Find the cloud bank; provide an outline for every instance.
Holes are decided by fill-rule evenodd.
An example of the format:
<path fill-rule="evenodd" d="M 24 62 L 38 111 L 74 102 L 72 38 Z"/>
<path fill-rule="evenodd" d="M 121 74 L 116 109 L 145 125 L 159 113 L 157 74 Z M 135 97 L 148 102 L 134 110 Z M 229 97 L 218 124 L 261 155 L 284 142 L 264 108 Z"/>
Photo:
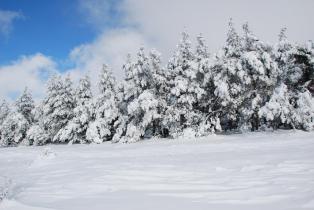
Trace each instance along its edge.
<path fill-rule="evenodd" d="M 311 26 L 314 21 L 314 15 L 311 11 L 314 6 L 314 1 L 310 0 L 304 0 L 301 5 L 298 0 L 266 0 L 262 1 L 256 0 L 181 0 L 126 0 L 114 2 L 97 0 L 85 1 L 81 0 L 80 11 L 84 13 L 86 18 L 93 27 L 96 25 L 101 28 L 106 23 L 115 19 L 116 27 L 102 31 L 93 43 L 85 45 L 94 47 L 80 47 L 80 54 L 85 55 L 99 59 L 99 62 L 107 62 L 113 67 L 115 75 L 120 79 L 123 75 L 121 67 L 124 61 L 120 58 L 125 56 L 128 52 L 135 52 L 141 45 L 145 45 L 147 49 L 153 47 L 160 51 L 165 59 L 170 57 L 180 37 L 180 33 L 185 29 L 190 33 L 192 39 L 199 33 L 203 34 L 209 46 L 210 51 L 214 52 L 225 44 L 228 20 L 232 17 L 239 31 L 241 30 L 241 25 L 248 21 L 255 34 L 263 40 L 273 43 L 277 41 L 280 29 L 284 27 L 288 27 L 288 35 L 290 40 L 296 42 L 304 42 L 314 37 L 314 28 Z M 84 60 L 85 67 L 96 63 L 94 59 L 87 59 L 83 55 L 80 59 Z M 117 16 L 110 16 L 113 14 L 119 14 L 118 20 L 116 20 Z M 79 55 L 76 60 L 80 60 Z M 98 68 L 96 65 L 92 68 Z"/>
<path fill-rule="evenodd" d="M 56 65 L 54 61 L 50 58 L 39 53 L 38 54 L 27 56 L 23 56 L 17 60 L 10 64 L 0 67 L 0 98 L 9 100 L 14 98 L 19 95 L 22 90 L 27 87 L 31 90 L 34 98 L 36 99 L 40 98 L 44 95 L 45 87 L 45 82 L 47 78 L 52 72 L 56 71 Z"/>

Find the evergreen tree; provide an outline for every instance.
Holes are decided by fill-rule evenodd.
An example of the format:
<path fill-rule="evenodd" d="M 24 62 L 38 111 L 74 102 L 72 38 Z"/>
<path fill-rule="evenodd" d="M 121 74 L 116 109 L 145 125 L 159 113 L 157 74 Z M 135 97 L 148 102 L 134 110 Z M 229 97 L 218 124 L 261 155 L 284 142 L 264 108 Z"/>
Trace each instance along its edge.
<path fill-rule="evenodd" d="M 199 34 L 197 37 L 197 43 L 196 47 L 195 58 L 198 60 L 196 61 L 201 61 L 207 58 L 209 58 L 210 55 L 208 51 L 208 48 L 205 43 L 205 40 L 202 34 Z"/>
<path fill-rule="evenodd" d="M 127 56 L 126 62 L 123 66 L 123 70 L 125 73 L 125 79 L 123 83 L 123 89 L 122 93 L 123 93 L 122 99 L 124 103 L 124 109 L 122 110 L 124 114 L 127 114 L 127 104 L 133 100 L 134 100 L 134 98 L 138 97 L 140 90 L 139 92 L 139 88 L 136 83 L 135 74 L 135 66 L 134 62 L 132 62 L 130 53 Z"/>
<path fill-rule="evenodd" d="M 274 89 L 276 86 L 279 74 L 279 70 L 275 61 L 274 55 L 272 47 L 265 44 L 257 39 L 255 35 L 250 31 L 247 23 L 243 25 L 244 34 L 243 41 L 243 54 L 241 58 L 241 65 L 247 77 L 243 81 L 242 79 L 244 88 L 246 94 L 245 94 L 242 106 L 240 110 L 240 118 L 241 120 L 239 126 L 243 129 L 248 129 L 255 130 L 259 129 L 260 123 L 260 118 L 258 113 L 261 107 L 264 106 L 267 101 L 272 94 Z"/>
<path fill-rule="evenodd" d="M 271 128 L 276 129 L 282 126 L 286 127 L 288 126 L 292 126 L 294 127 L 293 117 L 294 113 L 294 108 L 290 101 L 291 96 L 287 86 L 283 83 L 281 83 L 274 91 L 270 99 L 259 111 L 259 116 L 264 117 L 267 128 Z"/>
<path fill-rule="evenodd" d="M 86 76 L 80 79 L 78 86 L 75 92 L 75 98 L 76 106 L 74 109 L 73 113 L 73 117 L 68 123 L 65 129 L 67 133 L 66 135 L 70 142 L 71 143 L 84 143 L 87 141 L 86 134 L 89 122 L 92 120 L 93 114 L 92 94 L 91 89 L 91 85 L 89 77 L 86 74 Z"/>
<path fill-rule="evenodd" d="M 112 140 L 115 134 L 115 131 L 119 124 L 119 119 L 120 115 L 118 107 L 118 104 L 116 92 L 116 88 L 115 86 L 116 82 L 112 74 L 107 65 L 103 65 L 103 68 L 100 77 L 99 87 L 100 93 L 99 97 L 97 98 L 95 112 L 95 121 L 91 122 L 87 131 L 87 140 L 91 142 L 102 143 L 100 142 Z"/>
<path fill-rule="evenodd" d="M 305 90 L 299 92 L 296 96 L 295 108 L 294 117 L 294 124 L 295 128 L 302 129 L 307 131 L 311 131 L 314 130 L 314 99 L 310 92 L 306 89 L 303 89 Z"/>
<path fill-rule="evenodd" d="M 132 142 L 139 141 L 140 138 L 154 135 L 154 133 L 158 132 L 156 128 L 157 127 L 156 122 L 160 117 L 160 113 L 158 109 L 160 103 L 159 102 L 156 97 L 155 87 L 155 83 L 153 80 L 153 75 L 151 68 L 151 64 L 156 66 L 153 68 L 157 68 L 158 63 L 150 62 L 150 59 L 146 56 L 144 52 L 144 48 L 140 48 L 139 52 L 138 52 L 136 61 L 131 64 L 126 65 L 126 74 L 131 76 L 127 77 L 125 81 L 125 88 L 124 90 L 126 93 L 134 91 L 131 97 L 128 95 L 124 98 L 126 102 L 127 106 L 127 124 L 125 136 L 122 140 L 124 142 Z M 156 71 L 160 71 L 157 69 L 153 69 Z"/>
<path fill-rule="evenodd" d="M 47 95 L 43 105 L 43 120 L 44 128 L 47 132 L 49 137 L 49 141 L 56 143 L 68 142 L 71 139 L 68 135 L 68 130 L 64 129 L 73 116 L 73 110 L 75 106 L 75 102 L 73 96 L 72 83 L 68 76 L 64 79 L 60 76 L 54 75 L 48 83 L 47 90 Z"/>
<path fill-rule="evenodd" d="M 296 50 L 292 55 L 292 67 L 290 64 L 291 69 L 288 69 L 291 71 L 284 72 L 285 74 L 285 78 L 289 81 L 287 81 L 294 90 L 301 91 L 305 88 L 308 88 L 309 84 L 313 84 L 314 78 L 314 61 L 313 63 L 314 57 L 314 53 L 312 49 L 305 45 L 300 45 L 302 46 L 296 46 Z"/>
<path fill-rule="evenodd" d="M 169 89 L 167 77 L 169 76 L 164 68 L 162 68 L 161 58 L 161 54 L 156 50 L 154 48 L 150 53 L 149 58 L 150 62 L 150 66 L 152 74 L 152 92 L 154 96 L 154 97 L 158 102 L 157 106 L 155 106 L 151 110 L 155 110 L 155 118 L 151 118 L 152 120 L 151 124 L 152 128 L 152 135 L 157 136 L 167 137 L 169 135 L 167 127 L 167 122 L 164 121 L 165 117 L 165 113 L 167 109 L 167 100 Z"/>
<path fill-rule="evenodd" d="M 0 126 L 1 126 L 5 119 L 8 115 L 10 111 L 8 103 L 7 103 L 4 99 L 0 105 Z"/>
<path fill-rule="evenodd" d="M 308 44 L 308 49 L 310 53 L 310 60 L 309 64 L 310 63 L 312 67 L 311 74 L 310 72 L 309 77 L 310 81 L 307 82 L 307 88 L 311 93 L 313 97 L 314 95 L 314 67 L 313 69 L 314 65 L 314 43 L 313 41 L 309 41 Z"/>
<path fill-rule="evenodd" d="M 0 147 L 1 145 L 5 145 L 8 144 L 4 142 L 4 139 L 2 139 L 2 131 L 4 128 L 2 127 L 5 120 L 10 112 L 9 106 L 7 102 L 4 99 L 0 105 Z"/>
<path fill-rule="evenodd" d="M 205 44 L 205 40 L 201 34 L 197 36 L 197 43 L 196 48 L 195 57 L 192 63 L 196 73 L 195 81 L 198 86 L 205 92 L 202 97 L 197 99 L 197 103 L 194 105 L 194 109 L 199 111 L 199 122 L 197 126 L 197 131 L 196 135 L 198 136 L 207 135 L 216 131 L 220 131 L 221 129 L 220 122 L 216 112 L 212 110 L 212 107 L 216 97 L 215 98 L 214 91 L 215 87 L 213 83 L 212 74 L 213 59 L 210 57 L 207 46 Z"/>
<path fill-rule="evenodd" d="M 207 117 L 210 123 L 206 123 L 212 128 L 212 131 L 223 129 L 224 130 L 238 129 L 239 119 L 239 110 L 242 104 L 245 91 L 243 83 L 248 80 L 248 76 L 242 67 L 241 60 L 243 53 L 243 49 L 241 39 L 234 27 L 232 20 L 230 18 L 229 27 L 229 31 L 228 29 L 226 44 L 223 49 L 214 56 L 212 65 L 206 81 L 206 90 L 208 91 L 210 104 L 209 107 L 209 113 Z"/>
<path fill-rule="evenodd" d="M 278 78 L 279 81 L 283 82 L 290 87 L 292 87 L 293 83 L 295 83 L 300 77 L 302 73 L 302 69 L 300 68 L 296 68 L 295 63 L 294 55 L 297 51 L 297 46 L 289 42 L 287 38 L 286 32 L 287 28 L 283 28 L 280 32 L 279 37 L 279 41 L 275 46 L 275 56 L 277 64 L 280 71 L 280 75 Z"/>
<path fill-rule="evenodd" d="M 278 64 L 280 71 L 280 76 L 279 80 L 283 81 L 292 91 L 297 92 L 301 91 L 305 88 L 308 88 L 311 92 L 310 87 L 314 82 L 314 56 L 313 47 L 310 41 L 309 46 L 303 45 L 299 45 L 291 44 L 288 40 L 286 34 L 286 30 L 285 28 L 280 31 L 279 37 L 279 41 L 275 48 L 276 52 L 276 60 Z"/>
<path fill-rule="evenodd" d="M 203 88 L 198 80 L 199 73 L 199 69 L 197 63 L 195 60 L 195 55 L 192 50 L 191 45 L 188 34 L 185 32 L 182 33 L 182 38 L 173 57 L 170 60 L 168 64 L 168 68 L 170 72 L 170 96 L 168 99 L 169 109 L 168 107 L 167 114 L 168 126 L 171 134 L 176 135 L 181 132 L 188 127 L 193 127 L 195 130 L 201 119 L 201 114 L 198 108 L 198 101 L 202 98 L 205 93 Z"/>
<path fill-rule="evenodd" d="M 33 121 L 33 118 L 32 111 L 34 108 L 34 102 L 30 93 L 26 87 L 24 90 L 24 91 L 21 96 L 17 99 L 16 103 L 17 111 L 23 115 L 29 123 L 30 125 Z"/>
<path fill-rule="evenodd" d="M 158 128 L 158 123 L 161 117 L 159 111 L 160 101 L 157 100 L 156 96 L 152 90 L 145 90 L 142 94 L 128 105 L 129 121 L 127 126 L 126 135 L 124 139 L 121 140 L 124 142 L 134 142 L 138 141 L 143 137 L 149 137 L 153 136 Z"/>
<path fill-rule="evenodd" d="M 141 47 L 137 54 L 137 57 L 135 62 L 131 62 L 131 57 L 132 56 L 128 55 L 126 64 L 123 67 L 124 70 L 126 74 L 125 83 L 125 95 L 124 99 L 127 103 L 133 100 L 139 96 L 143 91 L 151 88 L 152 75 L 151 72 L 148 58 L 145 54 L 144 49 L 145 48 Z"/>
<path fill-rule="evenodd" d="M 300 129 L 309 130 L 313 130 L 313 107 L 311 103 L 312 99 L 311 90 L 311 86 L 314 82 L 313 80 L 314 76 L 314 70 L 313 55 L 312 46 L 300 46 L 292 44 L 288 41 L 286 34 L 286 29 L 282 29 L 279 35 L 279 43 L 275 46 L 276 54 L 276 60 L 278 64 L 280 76 L 278 78 L 278 82 L 286 84 L 288 91 L 287 100 L 292 108 L 290 114 L 292 116 L 288 124 L 282 124 L 280 125 L 286 128 L 291 128 L 291 127 Z"/>
<path fill-rule="evenodd" d="M 30 93 L 28 91 L 26 87 L 24 91 L 21 95 L 16 101 L 14 110 L 9 111 L 7 104 L 5 102 L 2 104 L 0 112 L 1 117 L 1 136 L 0 138 L 2 142 L 1 144 L 7 146 L 17 145 L 23 142 L 23 144 L 30 144 L 27 142 L 26 135 L 27 131 L 33 122 L 33 118 L 32 111 L 34 107 L 34 102 L 32 98 Z"/>
<path fill-rule="evenodd" d="M 167 107 L 166 99 L 167 89 L 166 72 L 161 67 L 161 62 L 160 53 L 155 50 L 152 50 L 148 58 L 145 56 L 138 56 L 138 60 L 145 61 L 146 75 L 146 79 L 151 78 L 149 82 L 149 86 L 146 86 L 142 93 L 133 101 L 129 104 L 128 109 L 129 117 L 131 120 L 126 133 L 126 137 L 130 139 L 128 142 L 133 141 L 137 141 L 141 138 L 149 138 L 153 136 L 167 136 L 168 134 L 165 126 L 162 121 L 165 111 Z M 137 61 L 138 64 L 142 62 Z M 143 53 L 138 54 L 143 55 Z"/>
<path fill-rule="evenodd" d="M 228 24 L 228 28 L 226 44 L 224 47 L 224 54 L 231 57 L 237 57 L 241 56 L 242 52 L 242 47 L 241 38 L 238 33 L 237 33 L 232 19 L 230 19 Z"/>
<path fill-rule="evenodd" d="M 29 145 L 42 145 L 46 144 L 49 140 L 49 135 L 44 126 L 43 107 L 44 104 L 43 103 L 39 103 L 32 111 L 32 116 L 33 114 L 34 119 L 33 123 L 28 130 L 26 135 L 26 139 Z"/>
<path fill-rule="evenodd" d="M 14 110 L 13 110 L 7 116 L 2 124 L 1 129 L 1 145 L 4 146 L 15 146 L 22 142 L 25 138 L 26 137 L 26 133 L 30 125 L 29 123 L 24 116 L 20 113 Z"/>

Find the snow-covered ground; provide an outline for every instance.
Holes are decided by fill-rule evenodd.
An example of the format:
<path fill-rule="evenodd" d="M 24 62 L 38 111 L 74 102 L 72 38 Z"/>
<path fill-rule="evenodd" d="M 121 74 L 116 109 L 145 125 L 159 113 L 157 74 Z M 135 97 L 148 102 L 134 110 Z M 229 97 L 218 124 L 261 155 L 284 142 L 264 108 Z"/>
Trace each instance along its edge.
<path fill-rule="evenodd" d="M 0 196 L 4 193 L 6 198 L 0 203 L 1 210 L 116 210 L 129 210 L 206 209 L 223 210 L 238 209 L 243 210 L 268 209 L 275 210 L 292 209 L 296 210 L 305 209 L 314 210 L 314 133 L 295 131 L 282 131 L 271 133 L 254 133 L 224 136 L 212 136 L 196 139 L 191 138 L 172 140 L 152 140 L 131 144 L 71 145 L 55 145 L 40 147 L 0 148 Z"/>

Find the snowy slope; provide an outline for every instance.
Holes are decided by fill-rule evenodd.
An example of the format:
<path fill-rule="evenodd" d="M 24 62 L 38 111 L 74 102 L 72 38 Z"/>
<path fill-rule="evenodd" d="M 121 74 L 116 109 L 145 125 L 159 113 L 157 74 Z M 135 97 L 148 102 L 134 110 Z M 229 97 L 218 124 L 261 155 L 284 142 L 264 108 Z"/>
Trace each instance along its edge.
<path fill-rule="evenodd" d="M 254 133 L 225 136 L 213 136 L 197 139 L 192 138 L 172 140 L 152 140 L 131 144 L 71 145 L 52 145 L 48 147 L 34 147 L 0 148 L 0 189 L 7 194 L 5 199 L 0 203 L 0 210 L 100 210 L 128 210 L 207 209 L 239 209 L 243 210 L 268 209 L 276 210 L 291 209 L 297 210 L 304 209 L 314 209 L 314 133 L 295 131 L 282 131 L 273 133 Z"/>

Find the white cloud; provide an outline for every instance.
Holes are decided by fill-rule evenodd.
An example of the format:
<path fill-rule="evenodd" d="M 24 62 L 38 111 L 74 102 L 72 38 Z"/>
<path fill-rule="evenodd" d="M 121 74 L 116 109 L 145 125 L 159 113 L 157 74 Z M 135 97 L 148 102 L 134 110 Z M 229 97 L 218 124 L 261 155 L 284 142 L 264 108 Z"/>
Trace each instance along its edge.
<path fill-rule="evenodd" d="M 149 46 L 149 44 L 140 34 L 135 31 L 131 29 L 118 29 L 116 30 L 112 30 L 109 32 L 101 34 L 98 38 L 91 43 L 79 46 L 72 50 L 70 54 L 70 59 L 75 63 L 76 67 L 68 71 L 72 76 L 72 78 L 76 79 L 87 73 L 87 71 L 90 76 L 93 84 L 97 84 L 98 77 L 103 64 L 108 64 L 111 68 L 115 76 L 119 79 L 123 78 L 124 74 L 122 70 L 122 64 L 125 62 L 127 53 L 135 54 L 138 50 L 140 46 Z"/>
<path fill-rule="evenodd" d="M 37 99 L 42 97 L 44 93 L 45 89 L 45 82 L 49 74 L 55 70 L 56 65 L 52 59 L 39 53 L 34 55 L 28 56 L 24 56 L 8 65 L 0 67 L 0 98 L 10 99 L 15 97 L 21 93 L 26 86 L 31 90 L 34 98 Z"/>
<path fill-rule="evenodd" d="M 314 5 L 314 1 L 310 0 L 299 1 L 293 0 L 262 0 L 236 0 L 170 0 L 124 0 L 121 7 L 125 15 L 124 22 L 137 26 L 138 30 L 142 33 L 144 37 L 154 40 L 158 47 L 164 54 L 169 52 L 169 50 L 173 49 L 178 39 L 179 34 L 185 26 L 193 37 L 199 33 L 203 33 L 209 45 L 210 51 L 215 51 L 224 44 L 226 36 L 228 18 L 232 17 L 240 30 L 242 24 L 248 21 L 255 34 L 263 40 L 273 42 L 277 41 L 277 35 L 282 27 L 287 27 L 290 39 L 294 41 L 303 42 L 313 38 L 314 34 L 314 30 L 312 26 L 314 19 L 314 13 L 311 12 Z"/>
<path fill-rule="evenodd" d="M 8 36 L 12 29 L 13 28 L 13 24 L 14 20 L 24 17 L 21 14 L 21 13 L 13 11 L 8 11 L 0 10 L 0 34 L 3 34 L 4 36 Z"/>

